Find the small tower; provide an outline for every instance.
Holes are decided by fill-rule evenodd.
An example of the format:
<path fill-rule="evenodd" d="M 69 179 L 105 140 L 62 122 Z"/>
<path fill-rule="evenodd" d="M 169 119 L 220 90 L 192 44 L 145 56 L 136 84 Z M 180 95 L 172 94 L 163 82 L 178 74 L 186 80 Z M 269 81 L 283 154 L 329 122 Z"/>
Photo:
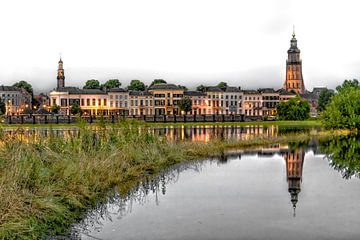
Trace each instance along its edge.
<path fill-rule="evenodd" d="M 298 199 L 298 194 L 300 193 L 301 189 L 302 172 L 303 168 L 304 156 L 305 154 L 303 150 L 297 150 L 293 151 L 289 151 L 289 152 L 285 154 L 286 166 L 287 176 L 288 186 L 288 190 L 290 194 L 293 207 L 294 211 L 294 215 L 295 215 L 296 203 L 297 205 Z"/>
<path fill-rule="evenodd" d="M 65 78 L 63 66 L 63 62 L 60 56 L 60 59 L 58 63 L 57 78 L 57 88 L 64 88 L 65 86 Z"/>
<path fill-rule="evenodd" d="M 290 49 L 286 52 L 288 53 L 288 58 L 286 62 L 286 79 L 284 84 L 284 88 L 288 91 L 294 91 L 298 94 L 300 94 L 305 93 L 305 89 L 302 72 L 302 61 L 300 58 L 300 51 L 297 46 L 297 40 L 295 36 L 295 31 L 294 29 L 292 36 Z"/>

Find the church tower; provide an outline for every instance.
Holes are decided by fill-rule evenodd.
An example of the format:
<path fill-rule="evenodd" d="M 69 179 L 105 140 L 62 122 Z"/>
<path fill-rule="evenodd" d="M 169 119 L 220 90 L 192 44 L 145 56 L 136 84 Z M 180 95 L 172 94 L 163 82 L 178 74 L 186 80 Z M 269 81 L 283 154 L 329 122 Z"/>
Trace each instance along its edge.
<path fill-rule="evenodd" d="M 300 94 L 305 93 L 305 89 L 302 72 L 302 62 L 300 58 L 300 51 L 297 46 L 297 40 L 295 36 L 295 31 L 293 31 L 291 42 L 291 46 L 287 52 L 288 54 L 288 58 L 286 62 L 286 80 L 284 84 L 284 89 L 288 91 L 294 91 L 298 94 Z"/>
<path fill-rule="evenodd" d="M 65 78 L 63 66 L 63 62 L 60 56 L 60 59 L 58 63 L 57 78 L 57 88 L 64 88 L 65 86 Z"/>

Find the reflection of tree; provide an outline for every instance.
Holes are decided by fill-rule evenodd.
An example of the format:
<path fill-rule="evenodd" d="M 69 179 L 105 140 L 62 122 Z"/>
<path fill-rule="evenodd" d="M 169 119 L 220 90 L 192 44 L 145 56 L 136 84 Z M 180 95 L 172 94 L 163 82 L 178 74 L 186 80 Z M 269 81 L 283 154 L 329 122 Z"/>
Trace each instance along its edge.
<path fill-rule="evenodd" d="M 344 136 L 336 138 L 329 140 L 320 142 L 320 147 L 322 151 L 326 154 L 326 157 L 329 161 L 330 165 L 336 170 L 340 172 L 344 179 L 349 179 L 354 176 L 356 177 L 360 177 L 360 136 Z"/>

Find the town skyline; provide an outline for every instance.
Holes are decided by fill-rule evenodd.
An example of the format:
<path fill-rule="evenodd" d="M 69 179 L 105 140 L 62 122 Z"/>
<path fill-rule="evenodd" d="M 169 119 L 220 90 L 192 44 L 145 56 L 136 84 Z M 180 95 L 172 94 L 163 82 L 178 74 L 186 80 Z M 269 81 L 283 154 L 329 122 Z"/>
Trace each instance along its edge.
<path fill-rule="evenodd" d="M 304 81 L 308 89 L 319 86 L 333 88 L 345 79 L 358 78 L 360 57 L 356 54 L 360 35 L 355 31 L 357 2 L 352 0 L 342 5 L 340 1 L 318 1 L 312 4 L 278 0 L 279 1 L 259 1 L 244 4 L 237 1 L 228 1 L 225 5 L 215 1 L 204 1 L 169 3 L 162 1 L 153 1 L 149 3 L 142 1 L 109 1 L 105 4 L 89 1 L 78 1 L 74 3 L 63 1 L 55 6 L 45 1 L 35 1 L 31 4 L 24 1 L 18 1 L 2 4 L 0 20 L 9 23 L 3 27 L 4 38 L 0 47 L 0 80 L 2 85 L 9 85 L 20 80 L 25 80 L 32 84 L 36 92 L 47 92 L 54 88 L 56 65 L 60 52 L 64 60 L 68 83 L 81 88 L 86 80 L 97 79 L 102 82 L 111 79 L 119 79 L 124 87 L 133 79 L 138 79 L 148 84 L 154 79 L 164 79 L 168 82 L 184 85 L 192 89 L 201 84 L 212 85 L 222 81 L 234 86 L 240 86 L 245 89 L 255 89 L 265 85 L 269 87 L 279 88 L 285 79 L 285 60 L 293 25 L 295 25 L 300 48 L 302 52 Z M 22 3 L 23 9 L 17 9 L 18 3 Z M 22 18 L 10 13 L 16 11 Z M 321 19 L 317 16 L 321 12 Z"/>

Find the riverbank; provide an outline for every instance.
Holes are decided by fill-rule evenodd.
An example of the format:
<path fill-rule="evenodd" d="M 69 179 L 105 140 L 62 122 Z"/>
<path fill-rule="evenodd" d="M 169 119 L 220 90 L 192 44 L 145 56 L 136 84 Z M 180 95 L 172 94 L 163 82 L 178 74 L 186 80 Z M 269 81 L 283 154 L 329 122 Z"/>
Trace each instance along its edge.
<path fill-rule="evenodd" d="M 247 141 L 230 141 L 215 139 L 207 143 L 193 142 L 169 142 L 148 132 L 139 132 L 139 123 L 124 121 L 120 126 L 114 125 L 114 130 L 108 128 L 104 131 L 94 132 L 88 129 L 88 124 L 78 124 L 79 132 L 76 137 L 70 138 L 55 137 L 51 134 L 47 137 L 28 139 L 23 139 L 12 136 L 0 139 L 0 239 L 37 239 L 52 235 L 59 235 L 64 234 L 70 225 L 79 219 L 86 210 L 105 200 L 109 191 L 115 187 L 118 191 L 125 192 L 136 182 L 144 176 L 156 173 L 169 166 L 186 161 L 223 156 L 228 149 L 241 148 L 278 143 L 297 142 L 307 141 L 313 138 L 330 138 L 337 135 L 348 135 L 349 131 L 312 131 L 305 133 L 284 135 L 273 138 L 260 137 Z"/>
<path fill-rule="evenodd" d="M 266 121 L 244 122 L 195 122 L 197 123 L 192 122 L 180 123 L 181 122 L 175 123 L 152 123 L 135 120 L 128 120 L 127 122 L 131 121 L 135 122 L 140 125 L 152 127 L 154 126 L 158 127 L 175 126 L 267 126 L 276 125 L 282 127 L 292 126 L 299 127 L 320 127 L 322 123 L 318 120 L 291 121 Z M 16 124 L 18 125 L 10 124 L 0 124 L 0 129 L 18 129 L 29 128 L 27 129 L 36 128 L 58 128 L 77 127 L 80 125 L 75 123 L 71 123 L 69 124 Z M 121 127 L 122 121 L 114 124 L 110 123 L 105 124 L 110 127 L 114 125 Z M 96 126 L 99 124 L 86 124 L 89 126 Z"/>

